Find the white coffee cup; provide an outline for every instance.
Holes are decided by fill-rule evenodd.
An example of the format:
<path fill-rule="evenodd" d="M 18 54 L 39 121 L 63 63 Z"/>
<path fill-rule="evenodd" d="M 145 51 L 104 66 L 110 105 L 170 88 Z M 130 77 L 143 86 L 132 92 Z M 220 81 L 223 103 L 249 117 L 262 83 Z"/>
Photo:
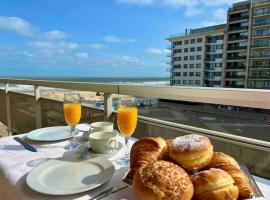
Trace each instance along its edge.
<path fill-rule="evenodd" d="M 112 152 L 118 148 L 118 145 L 117 136 L 115 132 L 105 131 L 102 131 L 98 132 L 94 132 L 89 135 L 89 138 L 90 148 L 96 152 L 103 153 L 108 153 Z"/>
<path fill-rule="evenodd" d="M 106 121 L 102 122 L 95 122 L 91 124 L 91 133 L 98 132 L 102 131 L 113 132 L 114 128 L 113 130 L 113 123 L 109 122 L 105 122 Z"/>

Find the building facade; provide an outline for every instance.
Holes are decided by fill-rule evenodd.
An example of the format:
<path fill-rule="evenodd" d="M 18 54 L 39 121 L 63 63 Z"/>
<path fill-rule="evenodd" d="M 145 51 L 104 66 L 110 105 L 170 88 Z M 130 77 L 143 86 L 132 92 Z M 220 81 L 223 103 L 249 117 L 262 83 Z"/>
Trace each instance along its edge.
<path fill-rule="evenodd" d="M 171 43 L 170 49 L 172 50 L 169 56 L 171 58 L 170 63 L 171 66 L 170 71 L 170 85 L 189 86 L 211 86 L 222 86 L 222 72 L 224 37 L 224 25 L 217 25 L 219 26 L 214 26 L 197 29 L 191 29 L 189 33 L 182 36 L 171 37 L 168 39 Z"/>
<path fill-rule="evenodd" d="M 194 86 L 217 87 L 248 88 L 266 88 L 270 89 L 270 0 L 250 0 L 233 4 L 228 10 L 227 25 L 219 25 L 197 29 L 191 29 L 189 33 L 182 36 L 178 36 L 167 38 L 171 43 L 171 60 L 170 65 L 171 85 L 183 85 Z M 193 60 L 181 59 L 184 55 L 192 58 L 201 55 L 202 59 L 200 63 L 201 64 L 200 73 L 200 79 L 186 75 L 192 72 L 192 68 L 186 73 L 186 68 L 190 63 L 193 68 Z M 194 47 L 195 43 L 191 43 L 191 39 L 202 38 L 202 52 L 190 51 L 184 50 Z M 190 40 L 190 43 L 184 44 L 182 49 L 179 44 L 186 40 Z M 200 80 L 200 84 L 193 84 L 196 80 Z"/>

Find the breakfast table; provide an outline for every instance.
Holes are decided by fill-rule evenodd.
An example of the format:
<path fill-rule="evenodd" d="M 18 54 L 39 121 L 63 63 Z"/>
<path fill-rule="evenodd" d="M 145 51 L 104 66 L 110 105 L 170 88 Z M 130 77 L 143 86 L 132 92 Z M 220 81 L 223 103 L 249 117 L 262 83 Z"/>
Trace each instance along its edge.
<path fill-rule="evenodd" d="M 113 186 L 119 185 L 122 181 L 129 169 L 128 167 L 121 167 L 117 162 L 122 156 L 123 158 L 125 152 L 123 148 L 119 151 L 108 158 L 115 166 L 116 171 L 112 179 L 103 185 L 95 189 L 77 194 L 61 196 L 46 195 L 33 191 L 26 183 L 26 176 L 31 170 L 40 164 L 50 159 L 62 158 L 66 158 L 73 161 L 90 158 L 92 154 L 83 154 L 80 147 L 76 148 L 75 150 L 69 151 L 65 150 L 63 147 L 68 144 L 71 140 L 65 140 L 54 142 L 36 142 L 28 140 L 25 136 L 26 134 L 18 135 L 36 148 L 38 152 L 32 152 L 28 151 L 21 145 L 14 140 L 12 136 L 0 138 L 0 167 L 4 172 L 6 176 L 21 196 L 22 200 L 34 200 L 38 199 L 41 200 L 88 200 L 92 198 L 97 194 Z M 132 189 L 132 185 L 123 189 L 104 197 L 103 199 L 118 200 L 122 199 L 135 200 L 137 199 Z M 256 182 L 266 199 L 270 199 L 270 181 L 256 176 L 253 176 Z M 84 132 L 80 132 L 76 136 L 77 141 L 84 145 L 87 143 L 87 134 Z M 132 138 L 130 141 L 129 148 L 137 140 Z M 124 138 L 118 136 L 119 141 L 124 142 Z"/>

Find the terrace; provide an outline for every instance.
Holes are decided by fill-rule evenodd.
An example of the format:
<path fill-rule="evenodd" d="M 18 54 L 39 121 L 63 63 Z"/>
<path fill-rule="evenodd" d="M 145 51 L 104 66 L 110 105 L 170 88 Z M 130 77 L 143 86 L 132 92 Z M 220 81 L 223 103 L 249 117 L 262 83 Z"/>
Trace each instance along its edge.
<path fill-rule="evenodd" d="M 248 166 L 252 173 L 266 178 L 270 178 L 270 141 L 268 121 L 261 123 L 247 118 L 242 119 L 235 116 L 235 122 L 229 113 L 229 109 L 220 110 L 226 117 L 221 117 L 221 113 L 211 107 L 207 112 L 211 117 L 205 116 L 202 109 L 192 108 L 192 104 L 204 103 L 206 105 L 220 105 L 237 108 L 244 107 L 254 109 L 270 109 L 270 91 L 266 90 L 217 88 L 181 87 L 167 87 L 139 86 L 133 85 L 74 82 L 35 80 L 8 79 L 1 78 L 0 81 L 5 86 L 0 89 L 0 114 L 0 121 L 7 125 L 11 134 L 19 134 L 27 132 L 37 128 L 64 124 L 62 102 L 62 100 L 50 99 L 42 92 L 44 87 L 54 88 L 54 90 L 76 90 L 88 92 L 96 92 L 104 94 L 104 106 L 98 107 L 95 102 L 90 106 L 91 102 L 86 101 L 83 105 L 83 113 L 81 122 L 91 122 L 104 120 L 114 121 L 113 98 L 114 95 L 129 95 L 137 97 L 141 97 L 150 98 L 150 104 L 152 99 L 170 100 L 170 103 L 160 103 L 160 107 L 153 107 L 154 103 L 149 107 L 143 107 L 140 111 L 139 122 L 134 137 L 138 138 L 149 135 L 154 136 L 162 136 L 166 138 L 174 137 L 194 132 L 205 135 L 211 138 L 218 151 L 223 151 L 235 157 L 239 162 L 244 163 Z M 33 92 L 19 92 L 20 85 L 28 85 L 33 86 Z M 243 128 L 241 132 L 233 131 L 236 124 Z M 184 104 L 179 107 L 176 101 L 189 102 L 189 104 Z M 173 108 L 181 109 L 179 113 L 175 112 Z M 161 109 L 165 105 L 170 105 L 172 106 Z M 14 90 L 14 84 L 16 84 L 16 90 Z M 208 118 L 213 120 L 203 120 Z M 237 113 L 240 117 L 241 112 Z M 258 135 L 259 126 L 260 130 Z"/>

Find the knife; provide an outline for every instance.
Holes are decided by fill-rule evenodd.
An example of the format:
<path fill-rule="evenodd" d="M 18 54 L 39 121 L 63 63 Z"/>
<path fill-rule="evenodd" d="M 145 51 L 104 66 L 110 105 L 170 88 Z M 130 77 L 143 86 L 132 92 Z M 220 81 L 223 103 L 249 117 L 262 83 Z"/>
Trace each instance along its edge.
<path fill-rule="evenodd" d="M 19 143 L 27 150 L 33 152 L 37 152 L 37 149 L 31 145 L 22 140 L 20 137 L 14 137 L 13 139 Z"/>

